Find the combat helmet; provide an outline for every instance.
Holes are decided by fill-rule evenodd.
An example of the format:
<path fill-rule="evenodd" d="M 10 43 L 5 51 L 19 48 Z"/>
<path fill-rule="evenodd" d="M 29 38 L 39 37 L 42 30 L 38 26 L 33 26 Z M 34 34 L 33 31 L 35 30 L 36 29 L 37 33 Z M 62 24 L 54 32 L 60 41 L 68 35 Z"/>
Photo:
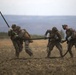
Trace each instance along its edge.
<path fill-rule="evenodd" d="M 63 26 L 62 24 L 62 28 L 65 30 L 68 25 L 64 24 Z"/>
<path fill-rule="evenodd" d="M 11 28 L 14 28 L 12 29 L 16 28 L 16 24 L 12 24 Z"/>
<path fill-rule="evenodd" d="M 58 31 L 59 30 L 55 27 L 53 27 L 52 30 L 54 32 Z"/>

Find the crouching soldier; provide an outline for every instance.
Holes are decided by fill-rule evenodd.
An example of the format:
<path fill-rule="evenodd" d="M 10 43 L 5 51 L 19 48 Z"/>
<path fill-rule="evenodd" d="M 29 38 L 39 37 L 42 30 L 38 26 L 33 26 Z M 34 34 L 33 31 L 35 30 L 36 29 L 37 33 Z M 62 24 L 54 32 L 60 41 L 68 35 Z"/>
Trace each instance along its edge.
<path fill-rule="evenodd" d="M 50 34 L 50 39 L 49 46 L 49 50 L 47 56 L 49 59 L 52 49 L 53 51 L 53 47 L 56 46 L 60 52 L 61 57 L 63 57 L 62 52 L 62 45 L 60 44 L 61 40 L 62 39 L 60 34 L 57 28 L 55 27 L 53 27 Z"/>
<path fill-rule="evenodd" d="M 22 29 L 18 26 L 17 25 L 17 29 L 18 39 L 19 39 L 23 40 L 25 43 L 25 49 L 26 53 L 28 53 L 31 57 L 33 55 L 32 51 L 29 46 L 30 43 L 32 42 L 30 34 L 24 29 Z"/>

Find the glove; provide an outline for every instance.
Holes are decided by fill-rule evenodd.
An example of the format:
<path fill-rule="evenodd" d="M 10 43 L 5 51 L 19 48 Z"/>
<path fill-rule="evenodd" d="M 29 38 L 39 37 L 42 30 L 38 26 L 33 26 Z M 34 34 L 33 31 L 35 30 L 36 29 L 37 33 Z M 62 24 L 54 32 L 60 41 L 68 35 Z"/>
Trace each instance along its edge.
<path fill-rule="evenodd" d="M 18 37 L 17 33 L 15 36 L 14 34 L 14 39 L 18 38 Z"/>
<path fill-rule="evenodd" d="M 8 31 L 11 31 L 12 29 L 13 28 L 9 28 Z"/>
<path fill-rule="evenodd" d="M 68 41 L 69 41 L 73 38 L 71 37 L 72 36 L 68 37 Z"/>

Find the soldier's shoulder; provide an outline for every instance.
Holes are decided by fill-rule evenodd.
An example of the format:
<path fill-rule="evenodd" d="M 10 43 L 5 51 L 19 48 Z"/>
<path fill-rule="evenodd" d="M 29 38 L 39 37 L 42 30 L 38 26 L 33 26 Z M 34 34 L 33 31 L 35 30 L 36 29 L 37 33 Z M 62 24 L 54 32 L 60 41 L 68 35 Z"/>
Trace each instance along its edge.
<path fill-rule="evenodd" d="M 27 30 L 25 29 L 20 30 L 23 32 L 27 32 Z"/>
<path fill-rule="evenodd" d="M 73 32 L 76 31 L 72 28 L 70 28 L 66 31 L 69 31 Z"/>
<path fill-rule="evenodd" d="M 57 35 L 61 35 L 61 34 L 58 30 L 56 33 Z"/>
<path fill-rule="evenodd" d="M 73 30 L 73 28 L 69 28 L 68 30 Z"/>
<path fill-rule="evenodd" d="M 27 31 L 25 29 L 21 29 L 21 31 Z"/>
<path fill-rule="evenodd" d="M 59 30 L 58 32 L 57 30 L 56 33 L 60 34 Z"/>

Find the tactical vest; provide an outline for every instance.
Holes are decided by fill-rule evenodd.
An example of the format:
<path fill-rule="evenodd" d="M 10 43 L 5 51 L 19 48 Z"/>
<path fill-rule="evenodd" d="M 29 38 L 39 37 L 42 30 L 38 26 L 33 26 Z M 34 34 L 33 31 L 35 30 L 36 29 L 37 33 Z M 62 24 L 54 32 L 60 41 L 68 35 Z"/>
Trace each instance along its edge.
<path fill-rule="evenodd" d="M 66 32 L 67 38 L 70 36 L 74 39 L 76 39 L 76 31 L 71 28 L 69 28 Z"/>
<path fill-rule="evenodd" d="M 55 40 L 60 41 L 61 41 L 61 36 L 59 32 L 57 31 L 58 32 L 53 33 L 55 32 L 51 32 L 51 36 L 50 34 L 51 39 L 57 41 Z"/>

